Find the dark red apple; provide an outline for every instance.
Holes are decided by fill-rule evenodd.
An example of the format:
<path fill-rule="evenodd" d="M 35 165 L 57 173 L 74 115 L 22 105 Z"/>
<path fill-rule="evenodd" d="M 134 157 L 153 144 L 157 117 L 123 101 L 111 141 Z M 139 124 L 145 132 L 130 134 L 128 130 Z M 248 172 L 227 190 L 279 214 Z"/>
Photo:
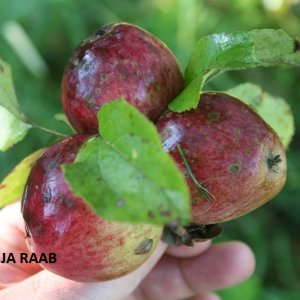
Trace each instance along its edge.
<path fill-rule="evenodd" d="M 101 106 L 109 101 L 123 96 L 127 101 L 135 106 L 152 120 L 155 121 L 165 109 L 170 101 L 183 90 L 183 78 L 176 60 L 170 50 L 160 41 L 155 37 L 139 27 L 125 23 L 114 23 L 102 27 L 76 48 L 69 61 L 63 74 L 62 89 L 62 102 L 64 110 L 70 122 L 78 132 L 96 133 L 98 130 L 97 113 Z"/>
<path fill-rule="evenodd" d="M 75 196 L 70 190 L 64 178 L 60 165 L 73 162 L 80 147 L 88 137 L 84 135 L 77 135 L 58 142 L 44 152 L 42 156 L 38 159 L 31 172 L 28 179 L 22 201 L 22 212 L 25 222 L 27 246 L 39 257 L 43 254 L 56 253 L 56 263 L 41 263 L 43 267 L 57 274 L 76 281 L 98 281 L 112 279 L 131 272 L 144 262 L 151 254 L 156 247 L 162 232 L 162 228 L 149 225 L 135 225 L 106 221 L 98 217 L 86 203 L 83 199 Z"/>
<path fill-rule="evenodd" d="M 277 135 L 254 110 L 239 100 L 228 95 L 219 93 L 206 93 L 201 95 L 201 100 L 197 108 L 180 114 L 168 111 L 158 121 L 157 126 L 162 138 L 165 149 L 170 153 L 186 177 L 190 189 L 192 202 L 193 223 L 202 224 L 210 224 L 222 222 L 241 216 L 255 209 L 274 197 L 283 187 L 286 177 L 286 160 L 284 148 Z"/>

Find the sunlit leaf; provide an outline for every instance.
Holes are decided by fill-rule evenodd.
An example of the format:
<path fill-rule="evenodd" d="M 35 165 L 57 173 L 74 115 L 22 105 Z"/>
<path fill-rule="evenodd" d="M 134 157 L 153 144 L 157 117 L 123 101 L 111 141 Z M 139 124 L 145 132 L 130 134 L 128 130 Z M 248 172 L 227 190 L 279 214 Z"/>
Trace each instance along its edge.
<path fill-rule="evenodd" d="M 13 84 L 11 71 L 9 65 L 5 63 L 0 59 L 0 129 L 0 151 L 5 151 L 18 142 L 24 138 L 31 125 L 27 124 L 25 121 L 26 118 L 20 110 L 15 93 Z"/>
<path fill-rule="evenodd" d="M 258 67 L 265 67 L 281 65 L 294 66 L 300 66 L 300 52 L 297 46 L 299 42 L 291 37 L 282 30 L 263 29 L 261 30 L 254 30 L 247 32 L 225 33 L 209 35 L 201 38 L 196 45 L 194 50 L 190 58 L 185 74 L 186 87 L 183 92 L 172 101 L 169 107 L 172 111 L 180 112 L 197 107 L 200 97 L 200 93 L 203 85 L 207 79 L 223 71 L 244 69 Z"/>
<path fill-rule="evenodd" d="M 21 199 L 28 176 L 34 163 L 44 150 L 41 149 L 28 156 L 17 165 L 4 179 L 0 185 L 0 208 Z"/>
<path fill-rule="evenodd" d="M 16 117 L 21 120 L 25 118 L 21 111 L 18 103 L 17 100 L 13 84 L 11 70 L 10 66 L 0 59 L 0 106 L 1 106 L 5 108 L 12 114 Z"/>
<path fill-rule="evenodd" d="M 286 101 L 282 98 L 275 96 L 263 91 L 259 86 L 250 83 L 246 83 L 237 86 L 227 91 L 227 93 L 240 99 L 249 105 L 253 107 L 262 118 L 276 131 L 286 149 L 288 147 L 294 134 L 295 130 L 294 119 L 292 111 L 290 107 Z"/>
<path fill-rule="evenodd" d="M 23 122 L 16 118 L 16 117 L 3 107 L 0 106 L 0 129 L 1 127 L 0 134 L 0 151 L 5 151 L 7 150 L 18 142 L 22 140 L 24 138 L 31 126 Z"/>

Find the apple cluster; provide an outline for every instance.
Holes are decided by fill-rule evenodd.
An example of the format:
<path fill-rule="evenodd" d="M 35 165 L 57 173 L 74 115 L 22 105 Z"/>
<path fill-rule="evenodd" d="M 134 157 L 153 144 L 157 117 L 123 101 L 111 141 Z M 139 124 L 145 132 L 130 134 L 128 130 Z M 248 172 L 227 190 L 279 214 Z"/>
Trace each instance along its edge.
<path fill-rule="evenodd" d="M 126 23 L 117 23 L 104 26 L 77 47 L 68 62 L 62 79 L 62 104 L 67 117 L 78 134 L 64 139 L 49 147 L 36 162 L 28 178 L 22 202 L 22 211 L 25 223 L 27 245 L 31 251 L 37 254 L 55 252 L 57 259 L 55 264 L 41 265 L 57 274 L 73 280 L 82 281 L 96 281 L 112 279 L 131 272 L 143 263 L 155 249 L 161 237 L 162 228 L 152 225 L 137 225 L 106 221 L 95 214 L 83 199 L 72 194 L 59 165 L 73 163 L 82 144 L 91 136 L 97 134 L 99 126 L 97 118 L 97 114 L 102 105 L 113 99 L 123 97 L 156 124 L 165 150 L 170 154 L 186 178 L 191 193 L 192 224 L 209 225 L 230 220 L 250 212 L 276 195 L 284 185 L 286 174 L 286 161 L 284 149 L 276 133 L 248 106 L 239 100 L 223 93 L 208 92 L 201 95 L 201 100 L 197 108 L 183 113 L 176 113 L 168 110 L 167 105 L 184 89 L 184 80 L 176 59 L 169 49 L 158 39 L 142 29 Z"/>

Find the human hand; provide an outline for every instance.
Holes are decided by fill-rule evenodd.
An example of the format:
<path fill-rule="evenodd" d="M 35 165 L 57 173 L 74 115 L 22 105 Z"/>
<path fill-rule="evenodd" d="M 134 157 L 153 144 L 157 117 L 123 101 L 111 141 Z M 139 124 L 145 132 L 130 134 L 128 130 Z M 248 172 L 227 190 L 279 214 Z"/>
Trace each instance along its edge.
<path fill-rule="evenodd" d="M 107 300 L 173 300 L 191 297 L 192 300 L 213 300 L 220 299 L 212 291 L 232 286 L 244 280 L 252 274 L 255 264 L 255 260 L 252 251 L 244 244 L 240 242 L 231 242 L 213 245 L 209 241 L 197 244 L 193 247 L 171 247 L 161 243 L 146 263 L 133 272 L 121 278 L 105 282 L 91 283 L 84 283 L 72 281 L 59 276 L 41 268 L 38 264 L 0 263 L 0 300 L 48 299 L 63 300 L 73 299 L 78 300 L 92 299 Z M 0 237 L 1 253 L 13 253 L 17 255 L 21 252 L 28 252 L 25 242 L 24 226 L 19 202 L 6 207 L 0 211 Z"/>

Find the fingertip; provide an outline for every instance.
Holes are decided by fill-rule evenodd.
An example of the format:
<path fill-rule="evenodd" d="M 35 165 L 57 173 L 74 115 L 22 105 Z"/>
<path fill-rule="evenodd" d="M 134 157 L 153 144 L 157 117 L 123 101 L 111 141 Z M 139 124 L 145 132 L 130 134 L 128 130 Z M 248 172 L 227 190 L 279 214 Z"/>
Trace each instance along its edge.
<path fill-rule="evenodd" d="M 0 211 L 0 217 L 1 223 L 4 222 L 4 223 L 12 225 L 21 231 L 24 232 L 24 219 L 23 221 L 21 210 L 20 201 L 18 201 L 3 207 Z"/>
<path fill-rule="evenodd" d="M 248 246 L 241 242 L 235 241 L 231 242 L 216 244 L 212 246 L 199 257 L 184 259 L 181 263 L 181 269 L 184 277 L 187 281 L 189 286 L 195 291 L 208 291 L 226 288 L 244 281 L 253 273 L 255 266 L 255 260 L 253 252 Z"/>
<path fill-rule="evenodd" d="M 222 243 L 214 245 L 215 258 L 216 269 L 218 270 L 220 287 L 223 288 L 238 284 L 244 281 L 252 275 L 254 271 L 255 267 L 255 257 L 252 251 L 249 246 L 242 242 L 238 241 L 231 241 L 226 243 Z M 218 281 L 218 278 L 215 279 Z"/>
<path fill-rule="evenodd" d="M 234 280 L 235 278 L 235 283 L 239 283 L 244 281 L 252 275 L 255 269 L 256 262 L 254 253 L 248 245 L 242 242 L 238 241 L 232 241 L 225 244 L 228 258 L 232 265 L 231 275 Z"/>
<path fill-rule="evenodd" d="M 205 242 L 200 242 L 196 243 L 192 246 L 169 246 L 166 251 L 167 254 L 172 256 L 180 258 L 184 258 L 196 256 L 204 252 L 208 249 L 211 244 L 211 241 L 203 241 Z"/>
<path fill-rule="evenodd" d="M 217 294 L 213 293 L 208 293 L 210 294 L 199 295 L 192 298 L 189 300 L 221 300 L 221 299 Z"/>

